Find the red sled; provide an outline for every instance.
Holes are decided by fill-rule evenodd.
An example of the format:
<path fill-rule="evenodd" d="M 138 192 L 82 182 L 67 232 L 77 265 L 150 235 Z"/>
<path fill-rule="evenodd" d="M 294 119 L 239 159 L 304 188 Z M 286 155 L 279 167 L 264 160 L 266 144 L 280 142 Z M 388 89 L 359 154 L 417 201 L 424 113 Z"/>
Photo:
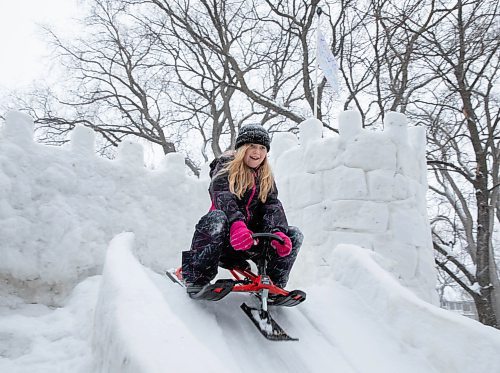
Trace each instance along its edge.
<path fill-rule="evenodd" d="M 258 274 L 253 273 L 250 269 L 232 268 L 228 269 L 233 278 L 231 279 L 219 279 L 212 284 L 208 284 L 202 287 L 187 287 L 187 293 L 192 299 L 201 300 L 217 301 L 223 298 L 231 292 L 250 293 L 258 297 L 260 304 L 260 308 L 254 308 L 242 303 L 241 308 L 259 330 L 267 339 L 275 341 L 292 340 L 297 340 L 299 339 L 289 337 L 285 331 L 274 321 L 269 313 L 268 306 L 283 306 L 290 307 L 295 306 L 306 300 L 306 293 L 300 290 L 296 290 L 288 291 L 279 287 L 274 284 L 266 273 L 266 257 L 265 252 L 258 264 L 257 262 Z M 167 271 L 167 275 L 172 281 L 186 287 L 182 277 L 182 269 L 178 268 Z M 252 237 L 266 239 L 265 251 L 269 249 L 269 244 L 271 240 L 283 241 L 280 237 L 271 233 L 255 233 Z"/>

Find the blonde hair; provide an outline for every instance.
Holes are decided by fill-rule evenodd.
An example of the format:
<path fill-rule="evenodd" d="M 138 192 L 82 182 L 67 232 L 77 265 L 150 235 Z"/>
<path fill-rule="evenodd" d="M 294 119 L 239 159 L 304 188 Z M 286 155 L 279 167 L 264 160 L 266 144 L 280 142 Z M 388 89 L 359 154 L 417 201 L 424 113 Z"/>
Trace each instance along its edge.
<path fill-rule="evenodd" d="M 228 172 L 229 187 L 231 192 L 241 199 L 243 195 L 247 190 L 252 188 L 254 184 L 254 171 L 244 163 L 244 158 L 246 151 L 250 146 L 250 144 L 244 144 L 235 151 L 234 155 L 234 159 L 227 164 L 221 172 Z M 258 198 L 263 203 L 265 203 L 269 194 L 273 188 L 274 184 L 274 178 L 266 155 L 266 157 L 259 168 L 258 176 L 260 183 L 260 190 Z"/>

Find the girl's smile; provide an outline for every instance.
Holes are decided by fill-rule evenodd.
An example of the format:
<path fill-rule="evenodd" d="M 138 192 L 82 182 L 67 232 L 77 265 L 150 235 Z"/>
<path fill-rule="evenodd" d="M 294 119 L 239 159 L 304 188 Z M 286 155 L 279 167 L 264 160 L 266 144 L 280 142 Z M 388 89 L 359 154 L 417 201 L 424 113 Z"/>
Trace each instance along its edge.
<path fill-rule="evenodd" d="M 262 145 L 252 143 L 245 153 L 244 159 L 244 163 L 249 167 L 254 169 L 259 167 L 267 156 L 267 148 Z"/>

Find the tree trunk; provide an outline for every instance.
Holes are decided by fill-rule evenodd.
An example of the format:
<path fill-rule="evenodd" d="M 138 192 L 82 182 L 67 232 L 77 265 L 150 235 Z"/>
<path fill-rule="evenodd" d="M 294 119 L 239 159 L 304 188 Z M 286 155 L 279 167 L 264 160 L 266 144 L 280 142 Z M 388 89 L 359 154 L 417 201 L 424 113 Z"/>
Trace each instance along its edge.
<path fill-rule="evenodd" d="M 490 271 L 490 275 L 492 286 L 492 296 L 491 294 L 493 311 L 497 317 L 497 328 L 500 328 L 499 322 L 500 314 L 500 282 L 498 276 L 497 266 L 494 258 L 492 246 L 490 244 L 490 265 L 489 267 Z"/>
<path fill-rule="evenodd" d="M 493 291 L 492 275 L 496 276 L 496 273 L 492 272 L 491 263 L 493 259 L 490 255 L 490 242 L 491 238 L 490 229 L 490 217 L 488 181 L 488 172 L 486 156 L 480 143 L 476 125 L 472 117 L 467 119 L 470 134 L 476 157 L 477 164 L 476 175 L 474 186 L 476 190 L 477 212 L 477 245 L 476 277 L 480 288 L 480 300 L 476 304 L 480 321 L 486 325 L 498 327 L 494 304 Z M 465 101 L 466 107 L 470 106 L 470 101 Z"/>

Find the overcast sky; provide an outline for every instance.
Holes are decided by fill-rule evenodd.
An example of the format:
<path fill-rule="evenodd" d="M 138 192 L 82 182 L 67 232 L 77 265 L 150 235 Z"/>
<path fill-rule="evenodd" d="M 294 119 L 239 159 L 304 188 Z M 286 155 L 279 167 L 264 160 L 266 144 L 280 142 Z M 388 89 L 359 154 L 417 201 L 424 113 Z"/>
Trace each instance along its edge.
<path fill-rule="evenodd" d="M 52 26 L 60 33 L 71 32 L 72 19 L 78 16 L 77 9 L 77 0 L 0 0 L 0 88 L 21 88 L 41 76 L 47 70 L 49 51 L 45 45 L 39 24 L 48 24 Z"/>

